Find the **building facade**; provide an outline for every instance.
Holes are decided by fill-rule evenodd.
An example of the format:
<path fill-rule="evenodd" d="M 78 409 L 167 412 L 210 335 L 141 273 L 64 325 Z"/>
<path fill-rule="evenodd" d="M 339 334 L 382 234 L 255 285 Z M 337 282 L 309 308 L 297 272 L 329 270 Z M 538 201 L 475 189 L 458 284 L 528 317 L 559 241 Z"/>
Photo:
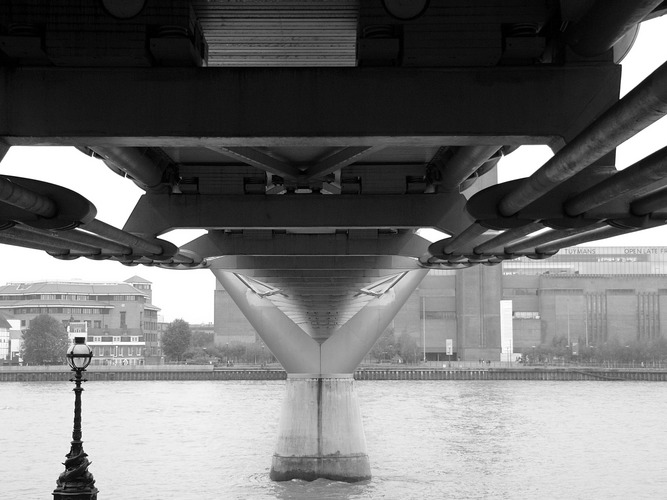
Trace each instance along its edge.
<path fill-rule="evenodd" d="M 636 341 L 648 341 L 667 336 L 667 247 L 576 247 L 563 249 L 552 258 L 539 261 L 524 259 L 503 263 L 503 298 L 512 300 L 514 338 L 516 349 L 524 352 L 537 345 L 550 343 L 557 337 L 567 338 L 567 345 L 594 346 L 612 341 L 623 345 Z"/>
<path fill-rule="evenodd" d="M 425 358 L 429 360 L 501 360 L 501 300 L 510 307 L 511 343 L 514 353 L 524 353 L 541 344 L 549 344 L 557 338 L 565 338 L 568 345 L 593 346 L 612 341 L 626 344 L 633 341 L 646 341 L 667 336 L 667 247 L 574 247 L 563 249 L 550 259 L 536 260 L 521 258 L 490 267 L 480 266 L 460 271 L 432 270 L 407 301 L 390 326 L 395 335 L 409 334 L 416 340 Z M 217 343 L 240 341 L 253 342 L 256 337 L 254 330 L 219 284 L 215 296 L 215 330 Z"/>
<path fill-rule="evenodd" d="M 0 362 L 9 361 L 10 357 L 10 335 L 11 325 L 4 317 L 0 315 Z"/>
<path fill-rule="evenodd" d="M 216 287 L 214 293 L 214 334 L 215 344 L 219 346 L 224 346 L 234 342 L 246 343 L 244 344 L 257 342 L 258 337 L 254 329 L 247 319 L 238 308 L 225 289 L 224 289 L 216 279 Z"/>
<path fill-rule="evenodd" d="M 126 364 L 130 365 L 159 363 L 163 359 L 158 332 L 158 308 L 152 304 L 151 283 L 137 276 L 118 283 L 97 283 L 77 281 L 10 283 L 0 288 L 0 313 L 6 318 L 20 321 L 21 331 L 30 328 L 30 321 L 40 314 L 47 314 L 61 321 L 71 336 L 84 335 L 93 350 L 93 364 L 110 365 Z"/>

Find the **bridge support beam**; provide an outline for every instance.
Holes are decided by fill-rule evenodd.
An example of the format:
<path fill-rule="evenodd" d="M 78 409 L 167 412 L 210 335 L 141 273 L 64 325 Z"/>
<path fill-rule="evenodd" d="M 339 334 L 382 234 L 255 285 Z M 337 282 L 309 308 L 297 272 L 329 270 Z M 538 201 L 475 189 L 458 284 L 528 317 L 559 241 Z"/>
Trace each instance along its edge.
<path fill-rule="evenodd" d="M 354 371 L 428 271 L 420 270 L 406 272 L 392 287 L 373 299 L 348 321 L 323 342 L 316 341 L 273 304 L 268 296 L 261 296 L 234 273 L 213 268 L 214 274 L 288 373 L 285 397 L 281 413 L 278 440 L 272 463 L 270 478 L 277 481 L 296 479 L 311 480 L 322 478 L 352 482 L 369 479 L 371 474 L 360 410 L 354 386 Z"/>

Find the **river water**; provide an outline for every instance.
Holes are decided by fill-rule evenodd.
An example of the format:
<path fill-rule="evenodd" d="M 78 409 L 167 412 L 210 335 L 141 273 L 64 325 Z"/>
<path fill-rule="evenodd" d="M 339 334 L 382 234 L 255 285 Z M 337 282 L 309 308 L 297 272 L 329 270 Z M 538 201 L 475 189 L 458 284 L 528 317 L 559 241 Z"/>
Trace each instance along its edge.
<path fill-rule="evenodd" d="M 100 493 L 99 499 L 185 500 L 230 499 L 557 499 L 667 499 L 667 385 L 657 382 L 411 381 L 357 381 L 373 478 L 355 485 L 324 480 L 275 483 L 268 479 L 284 385 L 283 381 L 108 382 L 86 382 L 83 397 L 83 440 Z M 71 438 L 73 407 L 72 384 L 65 382 L 0 383 L 0 499 L 50 499 Z"/>

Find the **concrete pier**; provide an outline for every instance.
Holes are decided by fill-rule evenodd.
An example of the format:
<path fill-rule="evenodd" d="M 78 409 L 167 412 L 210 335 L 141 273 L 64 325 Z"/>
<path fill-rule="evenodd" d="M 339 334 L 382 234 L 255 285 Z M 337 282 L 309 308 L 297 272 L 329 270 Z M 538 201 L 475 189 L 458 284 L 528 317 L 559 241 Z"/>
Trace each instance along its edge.
<path fill-rule="evenodd" d="M 278 440 L 273 458 L 270 476 L 272 480 L 281 481 L 294 479 L 311 480 L 322 478 L 352 482 L 369 479 L 371 475 L 365 437 L 353 378 L 351 374 L 323 376 L 290 375 L 286 382 L 286 391 L 281 413 Z"/>

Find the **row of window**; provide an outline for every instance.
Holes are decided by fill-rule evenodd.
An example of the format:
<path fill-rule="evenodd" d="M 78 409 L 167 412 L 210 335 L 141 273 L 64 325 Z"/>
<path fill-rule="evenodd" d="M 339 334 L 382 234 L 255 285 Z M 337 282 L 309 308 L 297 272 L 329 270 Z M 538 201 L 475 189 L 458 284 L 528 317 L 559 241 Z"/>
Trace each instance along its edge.
<path fill-rule="evenodd" d="M 98 301 L 111 302 L 134 301 L 145 302 L 145 297 L 141 295 L 90 295 L 68 294 L 30 294 L 26 295 L 0 295 L 0 300 L 10 300 L 14 301 L 19 300 L 61 300 L 84 301 Z"/>
<path fill-rule="evenodd" d="M 100 308 L 82 308 L 60 307 L 23 307 L 19 308 L 14 308 L 12 313 L 17 314 L 66 314 L 75 315 L 86 314 L 109 315 L 111 310 L 112 309 Z"/>
<path fill-rule="evenodd" d="M 92 365 L 144 365 L 144 359 L 142 358 L 139 359 L 135 358 L 125 358 L 121 359 L 92 359 Z"/>
<path fill-rule="evenodd" d="M 87 330 L 93 328 L 97 329 L 101 329 L 102 325 L 101 320 L 82 320 L 86 325 L 85 330 L 82 325 L 80 326 L 73 326 L 69 320 L 62 320 L 63 325 L 67 328 L 70 333 L 83 333 Z M 104 328 L 109 328 L 105 323 Z"/>
<path fill-rule="evenodd" d="M 152 330 L 154 331 L 158 329 L 158 325 L 157 321 L 144 321 L 144 329 L 147 330 Z"/>
<path fill-rule="evenodd" d="M 90 314 L 98 314 L 109 315 L 111 311 L 106 309 L 84 308 L 15 308 L 13 314 L 32 314 L 36 315 L 41 314 L 67 314 L 71 315 Z M 87 319 L 76 321 L 86 323 L 88 331 L 92 328 L 97 329 L 108 328 L 107 323 L 103 324 L 101 320 L 92 320 Z M 157 331 L 158 327 L 158 322 L 143 322 L 144 329 Z M 126 312 L 120 311 L 120 328 L 127 328 L 126 317 Z M 70 324 L 70 320 L 62 320 L 63 325 L 67 328 Z M 27 323 L 25 319 L 21 319 L 21 327 L 27 327 Z M 78 327 L 70 331 L 76 334 L 80 329 Z"/>
<path fill-rule="evenodd" d="M 144 341 L 138 336 L 92 336 L 93 342 L 111 342 L 115 343 L 126 342 L 137 342 Z"/>
<path fill-rule="evenodd" d="M 143 355 L 143 347 L 123 346 L 90 346 L 93 350 L 93 357 L 139 357 Z"/>

